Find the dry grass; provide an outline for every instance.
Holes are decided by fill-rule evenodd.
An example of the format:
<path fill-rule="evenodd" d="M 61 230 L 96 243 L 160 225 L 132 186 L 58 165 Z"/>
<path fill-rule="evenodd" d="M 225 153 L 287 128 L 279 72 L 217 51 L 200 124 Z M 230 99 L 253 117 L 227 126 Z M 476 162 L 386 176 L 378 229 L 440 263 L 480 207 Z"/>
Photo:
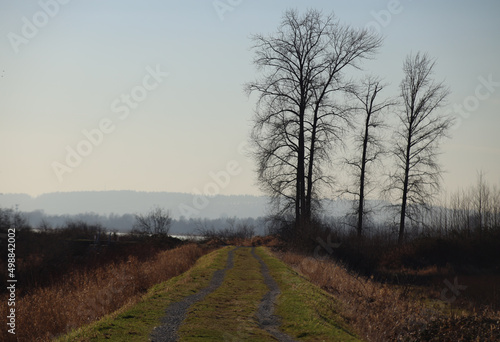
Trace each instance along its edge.
<path fill-rule="evenodd" d="M 407 288 L 399 288 L 387 284 L 383 284 L 350 273 L 342 266 L 330 260 L 319 260 L 290 252 L 278 253 L 278 257 L 301 273 L 307 276 L 312 282 L 336 296 L 343 305 L 343 314 L 348 323 L 354 327 L 362 337 L 370 341 L 476 341 L 476 337 L 483 341 L 497 341 L 500 336 L 500 312 L 483 312 L 479 314 L 453 312 L 452 316 L 443 312 L 443 307 L 438 306 L 432 307 L 430 302 L 413 298 Z"/>
<path fill-rule="evenodd" d="M 155 258 L 140 262 L 136 257 L 131 257 L 128 261 L 99 268 L 92 271 L 79 271 L 66 275 L 64 281 L 52 286 L 41 289 L 37 289 L 17 300 L 16 307 L 16 333 L 17 341 L 48 341 L 58 335 L 94 321 L 116 310 L 125 305 L 136 302 L 149 287 L 178 275 L 188 270 L 205 251 L 197 245 L 189 244 L 157 254 Z M 1 336 L 8 336 L 5 325 L 1 325 L 0 332 Z M 7 307 L 3 305 L 0 311 L 1 316 L 6 317 L 7 313 Z M 6 303 L 6 297 L 0 299 L 2 303 Z"/>

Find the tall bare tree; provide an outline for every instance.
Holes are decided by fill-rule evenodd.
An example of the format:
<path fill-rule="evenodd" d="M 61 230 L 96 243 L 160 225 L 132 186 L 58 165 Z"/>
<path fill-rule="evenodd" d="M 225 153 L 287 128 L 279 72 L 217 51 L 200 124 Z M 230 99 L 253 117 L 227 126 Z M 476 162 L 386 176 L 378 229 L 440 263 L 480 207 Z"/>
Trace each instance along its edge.
<path fill-rule="evenodd" d="M 379 95 L 385 86 L 380 79 L 372 76 L 367 76 L 358 87 L 353 87 L 350 91 L 358 103 L 355 107 L 360 118 L 360 130 L 355 137 L 355 156 L 346 160 L 347 165 L 351 166 L 354 170 L 352 175 L 355 179 L 355 189 L 346 188 L 345 192 L 353 195 L 357 198 L 355 213 L 357 217 L 356 224 L 356 228 L 358 237 L 362 236 L 364 220 L 365 215 L 369 213 L 365 205 L 365 197 L 374 189 L 371 186 L 371 173 L 369 169 L 370 165 L 378 161 L 385 150 L 380 130 L 387 126 L 386 121 L 383 115 L 390 107 L 395 105 L 395 101 L 390 99 L 380 100 Z"/>
<path fill-rule="evenodd" d="M 433 70 L 436 63 L 426 54 L 418 53 L 414 55 L 409 55 L 404 62 L 403 68 L 405 76 L 400 85 L 400 95 L 402 102 L 402 109 L 398 114 L 400 124 L 395 133 L 393 154 L 396 162 L 396 171 L 390 175 L 390 189 L 398 191 L 401 202 L 399 233 L 399 242 L 403 241 L 405 230 L 405 218 L 415 219 L 417 213 L 428 205 L 439 188 L 442 171 L 437 161 L 441 139 L 446 135 L 453 122 L 452 118 L 441 113 L 437 109 L 442 106 L 449 93 L 448 88 L 442 83 L 436 83 L 433 79 Z"/>
<path fill-rule="evenodd" d="M 366 30 L 353 28 L 339 23 L 333 15 L 326 16 L 315 10 L 309 10 L 303 16 L 292 10 L 287 10 L 284 15 L 277 32 L 269 36 L 257 35 L 253 36 L 255 56 L 254 62 L 263 77 L 246 85 L 247 93 L 258 92 L 258 100 L 252 133 L 255 155 L 258 167 L 258 179 L 262 189 L 272 197 L 273 202 L 281 213 L 294 213 L 297 226 L 303 226 L 311 220 L 312 212 L 320 183 L 329 180 L 324 169 L 334 144 L 339 138 L 348 113 L 336 99 L 338 93 L 343 91 L 346 84 L 342 76 L 348 67 L 358 67 L 358 62 L 373 55 L 381 44 L 381 38 Z"/>

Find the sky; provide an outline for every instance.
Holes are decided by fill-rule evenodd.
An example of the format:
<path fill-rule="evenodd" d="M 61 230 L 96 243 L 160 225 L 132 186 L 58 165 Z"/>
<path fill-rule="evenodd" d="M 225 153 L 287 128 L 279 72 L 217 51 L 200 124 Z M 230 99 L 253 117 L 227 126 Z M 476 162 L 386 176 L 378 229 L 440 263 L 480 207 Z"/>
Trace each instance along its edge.
<path fill-rule="evenodd" d="M 390 84 L 386 95 L 397 95 L 404 59 L 411 52 L 423 51 L 436 58 L 435 79 L 445 81 L 451 91 L 445 110 L 457 117 L 457 124 L 451 132 L 452 138 L 443 142 L 440 160 L 444 170 L 444 189 L 450 192 L 474 184 L 478 170 L 483 170 L 489 183 L 500 185 L 500 23 L 500 3 L 496 0 L 473 1 L 429 0 L 352 1 L 338 0 L 283 1 L 243 0 L 188 1 L 74 0 L 0 1 L 0 193 L 25 193 L 35 196 L 48 192 L 126 190 L 218 194 L 262 194 L 256 185 L 255 166 L 247 152 L 247 144 L 256 98 L 244 94 L 243 85 L 259 76 L 252 62 L 251 35 L 258 33 L 269 34 L 275 31 L 285 10 L 293 7 L 303 12 L 309 8 L 319 9 L 328 14 L 334 12 L 340 22 L 357 27 L 370 27 L 384 35 L 384 43 L 375 60 L 363 63 L 366 73 L 380 75 Z"/>

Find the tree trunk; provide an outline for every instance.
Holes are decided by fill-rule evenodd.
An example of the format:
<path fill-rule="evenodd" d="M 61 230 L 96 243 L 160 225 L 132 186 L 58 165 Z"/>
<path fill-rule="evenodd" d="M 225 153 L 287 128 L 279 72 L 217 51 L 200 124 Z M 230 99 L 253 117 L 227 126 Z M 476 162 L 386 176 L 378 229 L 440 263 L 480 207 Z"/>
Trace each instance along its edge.
<path fill-rule="evenodd" d="M 407 206 L 407 199 L 409 180 L 410 159 L 411 145 L 412 138 L 411 133 L 411 124 L 410 126 L 408 136 L 405 165 L 405 170 L 403 188 L 403 192 L 401 208 L 401 212 L 398 241 L 400 245 L 403 241 L 405 229 L 405 221 Z"/>
<path fill-rule="evenodd" d="M 297 169 L 296 192 L 296 209 L 295 207 L 296 215 L 296 230 L 303 229 L 304 221 L 305 197 L 305 159 L 305 147 L 304 126 L 305 106 L 300 108 L 299 115 L 300 115 L 299 122 L 298 152 L 297 155 Z"/>
<path fill-rule="evenodd" d="M 306 201 L 305 216 L 305 220 L 307 224 L 311 222 L 312 216 L 312 200 L 313 178 L 313 171 L 315 152 L 315 148 L 318 118 L 317 109 L 314 114 L 313 125 L 311 136 L 310 150 L 309 155 L 309 161 L 307 179 L 307 188 Z"/>
<path fill-rule="evenodd" d="M 363 225 L 364 201 L 365 174 L 366 166 L 366 160 L 368 140 L 368 135 L 370 115 L 369 117 L 368 115 L 365 124 L 365 133 L 363 143 L 363 147 L 361 164 L 360 185 L 359 200 L 358 211 L 357 234 L 360 239 L 362 235 Z"/>

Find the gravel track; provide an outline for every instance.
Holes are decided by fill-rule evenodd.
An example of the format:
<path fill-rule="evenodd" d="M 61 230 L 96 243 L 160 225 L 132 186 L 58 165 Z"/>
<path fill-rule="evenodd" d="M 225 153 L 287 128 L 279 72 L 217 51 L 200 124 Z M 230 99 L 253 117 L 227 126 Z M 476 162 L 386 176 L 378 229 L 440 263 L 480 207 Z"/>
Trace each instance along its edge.
<path fill-rule="evenodd" d="M 185 319 L 186 313 L 190 306 L 201 300 L 207 295 L 216 290 L 223 282 L 227 270 L 231 269 L 234 265 L 234 251 L 240 247 L 238 247 L 229 251 L 226 268 L 215 271 L 212 278 L 209 286 L 192 295 L 185 298 L 181 301 L 172 304 L 168 306 L 165 312 L 165 315 L 162 320 L 162 325 L 155 328 L 150 335 L 150 341 L 159 342 L 170 342 L 177 341 L 179 337 L 177 333 L 179 327 L 184 319 Z"/>
<path fill-rule="evenodd" d="M 260 328 L 268 332 L 281 342 L 296 342 L 293 338 L 278 330 L 281 323 L 278 317 L 273 315 L 276 299 L 280 292 L 278 285 L 269 273 L 269 268 L 265 263 L 255 252 L 255 248 L 252 246 L 251 254 L 259 261 L 264 279 L 264 283 L 268 286 L 269 290 L 262 299 L 258 309 L 257 316 Z"/>

